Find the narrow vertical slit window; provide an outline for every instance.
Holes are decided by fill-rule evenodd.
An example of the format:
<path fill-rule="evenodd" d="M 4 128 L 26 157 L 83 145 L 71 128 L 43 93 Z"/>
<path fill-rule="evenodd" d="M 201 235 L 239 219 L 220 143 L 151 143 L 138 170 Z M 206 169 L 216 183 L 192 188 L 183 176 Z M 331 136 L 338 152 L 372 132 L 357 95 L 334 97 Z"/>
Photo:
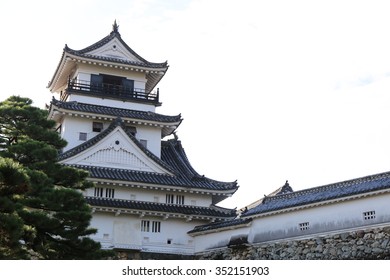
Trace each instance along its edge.
<path fill-rule="evenodd" d="M 166 203 L 169 204 L 173 204 L 174 202 L 174 195 L 172 194 L 166 194 Z"/>
<path fill-rule="evenodd" d="M 107 188 L 106 191 L 106 197 L 110 198 L 114 198 L 114 195 L 115 189 Z"/>
<path fill-rule="evenodd" d="M 97 197 L 103 197 L 103 188 L 97 187 L 95 187 L 94 190 L 94 196 Z"/>
<path fill-rule="evenodd" d="M 144 232 L 149 232 L 150 230 L 150 221 L 146 220 L 142 220 L 141 223 L 141 231 Z"/>
<path fill-rule="evenodd" d="M 184 195 L 177 195 L 176 198 L 176 204 L 183 205 L 184 203 Z"/>
<path fill-rule="evenodd" d="M 152 232 L 157 233 L 159 233 L 161 230 L 161 222 L 157 221 L 153 221 L 152 224 Z"/>

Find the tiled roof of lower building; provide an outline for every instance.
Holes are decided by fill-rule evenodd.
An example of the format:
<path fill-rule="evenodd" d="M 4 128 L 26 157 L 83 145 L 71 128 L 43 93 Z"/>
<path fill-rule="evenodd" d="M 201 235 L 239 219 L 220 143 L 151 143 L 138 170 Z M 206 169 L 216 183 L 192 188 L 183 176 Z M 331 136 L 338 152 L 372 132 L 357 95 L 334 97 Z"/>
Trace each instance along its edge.
<path fill-rule="evenodd" d="M 106 207 L 124 209 L 147 211 L 180 214 L 192 216 L 202 216 L 222 218 L 233 218 L 236 214 L 234 209 L 228 209 L 215 206 L 208 207 L 194 206 L 184 205 L 170 204 L 150 202 L 127 200 L 107 198 L 91 197 L 86 197 L 86 201 L 92 206 L 99 207 Z"/>
<path fill-rule="evenodd" d="M 188 234 L 192 234 L 195 233 L 208 231 L 226 228 L 248 225 L 251 223 L 252 219 L 250 218 L 245 219 L 237 218 L 238 219 L 233 219 L 225 221 L 220 222 L 208 223 L 210 224 L 196 226 L 193 230 L 189 231 Z"/>
<path fill-rule="evenodd" d="M 390 172 L 386 172 L 341 182 L 293 192 L 284 193 L 266 197 L 255 207 L 242 214 L 242 217 L 247 217 L 260 214 L 285 209 L 319 203 L 336 199 L 341 199 L 356 195 L 361 195 L 373 192 L 388 189 L 390 192 Z"/>

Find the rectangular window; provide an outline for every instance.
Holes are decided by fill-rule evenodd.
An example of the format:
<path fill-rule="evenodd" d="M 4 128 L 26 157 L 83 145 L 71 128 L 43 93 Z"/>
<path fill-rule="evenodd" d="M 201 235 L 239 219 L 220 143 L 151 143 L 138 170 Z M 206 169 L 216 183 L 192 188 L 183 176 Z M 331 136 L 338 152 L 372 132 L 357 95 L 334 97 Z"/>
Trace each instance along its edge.
<path fill-rule="evenodd" d="M 83 132 L 80 132 L 79 135 L 79 140 L 82 141 L 86 141 L 87 139 L 87 133 Z"/>
<path fill-rule="evenodd" d="M 154 196 L 154 202 L 158 203 L 159 201 L 159 197 L 158 196 Z"/>
<path fill-rule="evenodd" d="M 299 228 L 302 232 L 303 231 L 309 230 L 309 222 L 303 222 L 305 223 L 301 223 L 299 224 Z"/>
<path fill-rule="evenodd" d="M 93 122 L 92 127 L 92 131 L 95 132 L 101 132 L 103 129 L 103 123 L 101 122 Z"/>
<path fill-rule="evenodd" d="M 176 198 L 176 204 L 183 205 L 184 203 L 184 195 L 177 195 Z"/>
<path fill-rule="evenodd" d="M 95 187 L 94 190 L 94 196 L 97 197 L 103 197 L 103 188 Z"/>
<path fill-rule="evenodd" d="M 106 197 L 110 198 L 114 198 L 114 194 L 115 190 L 110 188 L 107 188 L 106 191 Z"/>
<path fill-rule="evenodd" d="M 376 218 L 376 214 L 375 211 L 366 211 L 368 212 L 363 212 L 363 219 L 366 220 L 372 220 Z"/>
<path fill-rule="evenodd" d="M 161 222 L 157 221 L 153 221 L 152 224 L 152 232 L 159 233 L 161 229 Z"/>
<path fill-rule="evenodd" d="M 171 204 L 185 205 L 184 204 L 184 195 L 176 195 L 176 196 L 172 194 L 166 194 L 166 203 Z"/>
<path fill-rule="evenodd" d="M 147 140 L 143 139 L 141 139 L 139 140 L 142 146 L 146 148 L 147 148 Z"/>
<path fill-rule="evenodd" d="M 136 200 L 136 195 L 135 194 L 131 194 L 130 197 L 131 200 Z"/>
<path fill-rule="evenodd" d="M 150 221 L 144 220 L 142 220 L 141 223 L 141 231 L 144 232 L 149 232 L 150 230 Z"/>
<path fill-rule="evenodd" d="M 174 202 L 174 195 L 172 194 L 166 194 L 166 203 L 171 204 L 175 203 Z"/>
<path fill-rule="evenodd" d="M 127 132 L 134 136 L 136 135 L 137 131 L 136 127 L 132 126 L 126 126 L 125 128 Z"/>

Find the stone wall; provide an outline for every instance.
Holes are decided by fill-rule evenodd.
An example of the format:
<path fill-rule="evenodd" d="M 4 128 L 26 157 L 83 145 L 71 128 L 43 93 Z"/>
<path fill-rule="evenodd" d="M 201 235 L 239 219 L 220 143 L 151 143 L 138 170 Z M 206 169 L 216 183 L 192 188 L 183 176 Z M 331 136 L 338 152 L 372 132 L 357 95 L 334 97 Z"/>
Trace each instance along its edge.
<path fill-rule="evenodd" d="M 297 240 L 277 242 L 253 245 L 243 245 L 236 247 L 226 248 L 204 253 L 198 256 L 199 259 L 250 260 L 258 260 L 262 259 L 271 260 L 338 260 L 342 259 L 346 260 L 361 259 L 390 259 L 390 226 L 383 228 L 360 230 L 312 238 Z"/>

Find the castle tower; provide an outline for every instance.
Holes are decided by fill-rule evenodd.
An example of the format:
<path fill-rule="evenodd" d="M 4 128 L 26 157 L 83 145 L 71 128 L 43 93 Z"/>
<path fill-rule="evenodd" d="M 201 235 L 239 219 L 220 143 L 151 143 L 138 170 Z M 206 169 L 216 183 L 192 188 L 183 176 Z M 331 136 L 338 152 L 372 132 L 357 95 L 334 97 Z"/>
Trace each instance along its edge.
<path fill-rule="evenodd" d="M 69 143 L 59 156 L 61 164 L 76 166 L 89 172 L 89 180 L 95 183 L 95 188 L 86 190 L 84 194 L 93 211 L 91 226 L 99 230 L 92 238 L 101 243 L 103 247 L 125 252 L 161 254 L 190 255 L 194 253 L 194 239 L 188 234 L 194 227 L 207 224 L 213 221 L 226 221 L 235 217 L 235 210 L 215 206 L 221 201 L 235 192 L 238 187 L 237 182 L 223 182 L 210 179 L 197 173 L 191 165 L 181 144 L 174 133 L 182 121 L 181 115 L 171 116 L 155 113 L 156 107 L 161 105 L 159 92 L 156 88 L 168 69 L 167 62 L 157 63 L 149 62 L 130 48 L 121 37 L 115 21 L 111 33 L 99 41 L 81 50 L 74 50 L 65 45 L 62 56 L 48 87 L 57 96 L 50 102 L 49 117 L 57 122 L 57 131 Z"/>

